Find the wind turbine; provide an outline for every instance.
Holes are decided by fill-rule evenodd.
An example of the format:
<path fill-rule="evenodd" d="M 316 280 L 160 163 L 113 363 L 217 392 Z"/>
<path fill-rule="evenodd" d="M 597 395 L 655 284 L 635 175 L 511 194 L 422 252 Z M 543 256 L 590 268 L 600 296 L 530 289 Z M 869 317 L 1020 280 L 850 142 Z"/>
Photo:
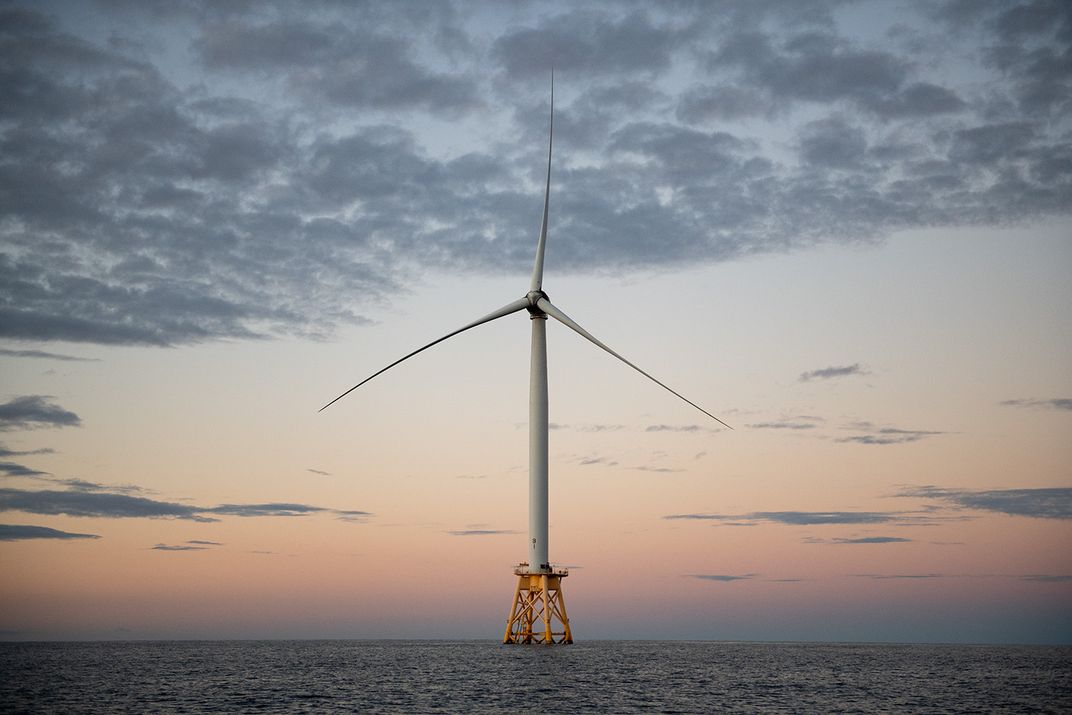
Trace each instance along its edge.
<path fill-rule="evenodd" d="M 548 556 L 548 434 L 549 428 L 546 341 L 546 320 L 550 316 L 725 427 L 733 429 L 720 419 L 650 375 L 597 339 L 553 304 L 542 288 L 547 233 L 553 138 L 553 76 L 552 72 L 548 160 L 542 220 L 529 289 L 526 295 L 402 357 L 366 378 L 322 407 L 322 411 L 385 371 L 447 339 L 473 328 L 523 310 L 528 312 L 531 323 L 529 444 L 529 503 L 528 560 L 515 567 L 518 583 L 504 635 L 504 643 L 573 643 L 561 588 L 561 579 L 569 574 L 566 569 L 551 567 Z"/>

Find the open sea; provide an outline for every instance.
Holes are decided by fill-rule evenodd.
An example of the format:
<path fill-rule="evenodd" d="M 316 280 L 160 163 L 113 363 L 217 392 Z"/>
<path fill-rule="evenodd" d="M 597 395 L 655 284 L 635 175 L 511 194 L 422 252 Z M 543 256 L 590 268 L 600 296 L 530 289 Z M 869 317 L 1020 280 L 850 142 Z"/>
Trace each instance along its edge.
<path fill-rule="evenodd" d="M 700 642 L 592 641 L 564 647 L 508 646 L 486 641 L 325 641 L 223 641 L 0 643 L 0 713 L 307 712 L 431 713 L 454 712 L 518 713 L 713 713 L 717 712 L 824 713 L 1072 713 L 1072 647 Z"/>

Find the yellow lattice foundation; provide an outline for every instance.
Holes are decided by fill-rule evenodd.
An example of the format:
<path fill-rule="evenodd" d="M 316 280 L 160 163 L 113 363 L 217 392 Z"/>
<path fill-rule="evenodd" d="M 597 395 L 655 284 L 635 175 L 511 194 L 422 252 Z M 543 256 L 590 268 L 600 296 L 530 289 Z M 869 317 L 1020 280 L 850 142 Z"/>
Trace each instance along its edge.
<path fill-rule="evenodd" d="M 549 571 L 530 571 L 528 564 L 522 564 L 514 569 L 519 578 L 504 636 L 504 644 L 569 644 L 573 642 L 561 587 L 561 579 L 569 574 L 565 569 L 553 569 Z"/>

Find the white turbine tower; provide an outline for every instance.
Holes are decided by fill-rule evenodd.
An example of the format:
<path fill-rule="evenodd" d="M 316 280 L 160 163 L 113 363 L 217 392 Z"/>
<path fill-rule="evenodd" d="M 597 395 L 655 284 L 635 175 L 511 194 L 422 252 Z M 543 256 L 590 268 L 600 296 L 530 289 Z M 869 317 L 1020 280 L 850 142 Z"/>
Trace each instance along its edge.
<path fill-rule="evenodd" d="M 515 568 L 518 584 L 504 634 L 504 643 L 573 643 L 559 580 L 569 574 L 566 570 L 552 567 L 548 555 L 548 433 L 549 429 L 546 339 L 546 319 L 550 316 L 714 420 L 729 428 L 727 424 L 627 360 L 592 335 L 550 302 L 542 288 L 544 259 L 547 235 L 553 130 L 553 78 L 552 74 L 548 162 L 543 213 L 529 291 L 525 296 L 406 355 L 366 378 L 322 407 L 321 411 L 394 366 L 455 335 L 513 313 L 526 310 L 531 321 L 529 448 L 529 519 L 528 560 Z M 533 631 L 534 625 L 542 626 L 542 630 Z M 561 630 L 556 630 L 556 619 Z"/>

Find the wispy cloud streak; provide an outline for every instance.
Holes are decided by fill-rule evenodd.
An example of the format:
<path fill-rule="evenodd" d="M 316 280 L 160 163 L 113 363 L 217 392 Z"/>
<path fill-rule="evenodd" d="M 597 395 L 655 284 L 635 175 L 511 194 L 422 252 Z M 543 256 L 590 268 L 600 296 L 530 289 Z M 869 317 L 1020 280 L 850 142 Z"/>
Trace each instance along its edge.
<path fill-rule="evenodd" d="M 804 422 L 782 421 L 778 422 L 761 422 L 748 424 L 747 426 L 752 429 L 779 430 L 807 430 L 814 429 L 816 425 Z"/>
<path fill-rule="evenodd" d="M 1049 399 L 1020 399 L 1006 400 L 999 403 L 1004 406 L 1009 406 L 1033 408 L 1039 408 L 1063 410 L 1072 410 L 1072 398 L 1051 398 Z"/>
<path fill-rule="evenodd" d="M 72 540 L 85 539 L 100 539 L 99 535 L 67 532 L 43 526 L 23 525 L 14 525 L 0 524 L 0 541 L 10 541 L 36 539 Z"/>
<path fill-rule="evenodd" d="M 64 491 L 53 490 L 33 491 L 6 488 L 0 490 L 0 511 L 16 511 L 39 514 L 105 518 L 170 518 L 206 522 L 218 521 L 217 516 L 260 517 L 295 517 L 321 513 L 336 514 L 341 518 L 356 520 L 372 517 L 372 513 L 355 510 L 339 510 L 309 505 L 293 503 L 225 504 L 214 507 L 203 507 L 105 491 L 75 489 Z"/>
<path fill-rule="evenodd" d="M 702 426 L 696 424 L 680 425 L 652 424 L 646 427 L 644 432 L 668 432 L 691 433 L 706 432 L 713 433 L 718 432 L 721 430 Z"/>
<path fill-rule="evenodd" d="M 852 574 L 856 577 L 876 580 L 927 580 L 932 579 L 945 578 L 946 574 L 932 573 L 921 573 L 917 574 Z"/>
<path fill-rule="evenodd" d="M 67 410 L 50 401 L 50 396 L 28 395 L 14 398 L 0 405 L 0 431 L 22 430 L 51 427 L 81 426 L 81 421 L 77 414 Z"/>
<path fill-rule="evenodd" d="M 171 545 L 159 543 L 150 548 L 152 550 L 174 552 L 203 551 L 206 550 L 206 546 L 192 545 L 193 544 Z"/>
<path fill-rule="evenodd" d="M 1072 519 L 1072 488 L 1064 487 L 1021 489 L 973 490 L 929 486 L 907 487 L 898 492 L 895 496 L 914 497 L 938 500 L 958 508 L 1001 513 L 1014 516 L 1057 519 Z"/>
<path fill-rule="evenodd" d="M 0 356 L 27 358 L 44 359 L 57 361 L 78 362 L 99 362 L 99 358 L 93 358 L 79 357 L 60 354 L 37 350 L 16 350 L 0 348 Z"/>
<path fill-rule="evenodd" d="M 724 574 L 689 574 L 688 576 L 694 579 L 719 582 L 731 582 L 743 580 L 749 580 L 754 578 L 757 574 L 728 575 Z"/>
<path fill-rule="evenodd" d="M 55 453 L 55 450 L 48 448 L 40 448 L 29 450 L 15 450 L 8 448 L 2 443 L 0 443 L 0 458 L 5 458 L 15 456 L 26 456 L 47 454 L 51 454 Z"/>
<path fill-rule="evenodd" d="M 815 380 L 827 380 L 837 378 L 859 375 L 865 375 L 870 374 L 858 363 L 845 366 L 832 366 L 804 372 L 800 374 L 799 381 L 804 382 Z"/>
<path fill-rule="evenodd" d="M 929 430 L 914 430 L 891 427 L 876 427 L 868 422 L 859 422 L 845 427 L 845 429 L 866 432 L 866 434 L 856 435 L 835 439 L 834 441 L 840 443 L 854 443 L 868 445 L 884 445 L 899 444 L 915 442 L 934 436 L 946 434 L 945 432 Z"/>
<path fill-rule="evenodd" d="M 878 544 L 901 543 L 908 543 L 914 540 L 902 537 L 878 536 L 863 537 L 835 538 L 828 539 L 810 538 L 804 540 L 808 543 L 817 543 L 838 545 L 853 544 Z"/>
<path fill-rule="evenodd" d="M 13 477 L 39 477 L 48 476 L 49 473 L 42 471 L 33 469 L 17 463 L 11 462 L 0 462 L 0 473 L 6 476 Z"/>
<path fill-rule="evenodd" d="M 868 524 L 879 524 L 897 522 L 906 518 L 906 514 L 895 512 L 861 512 L 843 511 L 821 512 L 783 511 L 781 512 L 756 512 L 734 515 L 699 513 L 666 515 L 661 518 L 671 520 L 697 520 L 776 523 L 789 525 Z"/>

